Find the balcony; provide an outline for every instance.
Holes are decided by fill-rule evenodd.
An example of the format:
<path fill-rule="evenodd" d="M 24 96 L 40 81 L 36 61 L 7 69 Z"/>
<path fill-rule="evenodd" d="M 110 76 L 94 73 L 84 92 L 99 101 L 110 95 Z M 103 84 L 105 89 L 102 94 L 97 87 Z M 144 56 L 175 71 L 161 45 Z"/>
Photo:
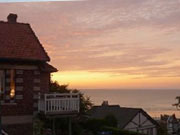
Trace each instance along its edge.
<path fill-rule="evenodd" d="M 70 115 L 77 114 L 79 111 L 80 102 L 79 93 L 66 93 L 60 94 L 55 93 L 51 94 L 47 94 L 41 95 L 39 96 L 38 105 L 38 110 L 39 112 L 43 112 L 46 115 Z"/>

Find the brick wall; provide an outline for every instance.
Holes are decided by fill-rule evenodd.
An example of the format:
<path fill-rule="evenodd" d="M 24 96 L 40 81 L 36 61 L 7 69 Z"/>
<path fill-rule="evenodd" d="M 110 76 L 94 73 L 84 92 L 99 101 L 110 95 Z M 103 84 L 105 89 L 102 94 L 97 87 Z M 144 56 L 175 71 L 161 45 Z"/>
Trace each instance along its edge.
<path fill-rule="evenodd" d="M 2 106 L 2 116 L 5 117 L 9 117 L 13 116 L 15 118 L 11 118 L 9 119 L 13 119 L 13 124 L 4 124 L 2 123 L 4 128 L 3 129 L 7 131 L 9 134 L 10 135 L 22 135 L 25 133 L 28 135 L 32 135 L 32 122 L 30 119 L 29 121 L 29 116 L 32 116 L 35 111 L 37 111 L 37 107 L 38 95 L 39 92 L 42 93 L 48 92 L 49 88 L 50 75 L 49 73 L 41 72 L 37 71 L 39 70 L 24 70 L 22 71 L 17 71 L 20 73 L 17 73 L 15 78 L 16 82 L 16 95 L 18 95 L 18 98 L 15 98 L 15 99 L 14 103 L 6 103 L 3 105 Z M 24 122 L 25 124 L 15 124 L 14 119 L 16 119 L 18 123 L 17 116 L 23 116 L 28 117 L 28 120 L 27 118 L 23 119 L 24 118 L 18 119 L 23 123 L 24 120 Z"/>
<path fill-rule="evenodd" d="M 49 89 L 50 77 L 50 73 L 48 72 L 42 72 L 36 69 L 28 70 L 16 69 L 15 72 L 15 93 L 16 95 L 13 100 L 6 97 L 6 95 L 9 95 L 10 91 L 10 81 L 9 76 L 10 78 L 9 72 L 6 73 L 6 88 L 5 92 L 3 96 L 4 98 L 1 107 L 1 112 L 3 129 L 10 135 L 24 135 L 24 134 L 28 135 L 32 135 L 33 133 L 33 115 L 37 112 L 38 108 L 38 94 L 48 93 Z"/>
<path fill-rule="evenodd" d="M 33 125 L 31 124 L 18 124 L 14 125 L 9 125 L 3 126 L 3 130 L 7 133 L 9 134 L 7 135 L 33 135 Z"/>
<path fill-rule="evenodd" d="M 34 111 L 37 110 L 37 107 L 38 93 L 46 93 L 50 90 L 49 89 L 50 73 L 41 72 L 34 70 L 23 70 L 23 73 L 19 74 L 16 74 L 16 98 L 14 102 L 15 103 L 4 103 L 2 106 L 2 115 L 5 116 L 10 116 L 15 115 L 13 116 L 20 115 L 29 115 L 33 114 Z"/>

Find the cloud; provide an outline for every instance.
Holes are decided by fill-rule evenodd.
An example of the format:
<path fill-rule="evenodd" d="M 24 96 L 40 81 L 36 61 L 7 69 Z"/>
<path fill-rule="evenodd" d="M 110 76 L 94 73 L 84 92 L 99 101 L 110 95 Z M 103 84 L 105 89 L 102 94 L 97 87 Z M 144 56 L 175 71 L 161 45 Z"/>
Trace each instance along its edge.
<path fill-rule="evenodd" d="M 58 59 L 63 56 L 66 56 L 66 59 L 61 60 L 66 63 L 71 62 L 72 66 L 68 68 L 69 67 L 65 67 L 65 69 L 73 69 L 73 64 L 76 68 L 73 70 L 80 70 L 101 69 L 105 69 L 113 67 L 119 68 L 130 67 L 146 66 L 155 65 L 164 65 L 170 62 L 167 60 L 153 60 L 155 59 L 159 56 L 171 50 L 166 49 L 149 47 L 135 46 L 131 45 L 115 44 L 111 44 L 109 45 L 105 45 L 85 46 L 81 46 L 81 48 L 74 48 L 69 49 L 69 48 L 65 49 L 64 47 L 63 53 L 59 54 L 60 57 L 56 58 Z"/>
<path fill-rule="evenodd" d="M 180 44 L 179 36 L 180 32 L 180 8 L 179 10 L 180 1 L 176 0 L 171 1 L 169 0 L 106 0 L 87 0 L 89 1 L 67 2 L 58 2 L 16 3 L 1 3 L 0 7 L 1 10 L 0 15 L 1 20 L 6 20 L 6 16 L 11 12 L 18 13 L 18 22 L 26 22 L 30 23 L 35 32 L 51 57 L 52 64 L 64 71 L 85 70 L 95 72 L 95 71 L 112 73 L 112 75 L 130 74 L 135 75 L 142 74 L 146 77 L 167 76 L 179 76 L 178 63 Z"/>
<path fill-rule="evenodd" d="M 44 2 L 49 1 L 47 2 L 52 1 L 79 1 L 77 0 L 0 0 L 0 3 L 9 3 L 22 2 Z"/>

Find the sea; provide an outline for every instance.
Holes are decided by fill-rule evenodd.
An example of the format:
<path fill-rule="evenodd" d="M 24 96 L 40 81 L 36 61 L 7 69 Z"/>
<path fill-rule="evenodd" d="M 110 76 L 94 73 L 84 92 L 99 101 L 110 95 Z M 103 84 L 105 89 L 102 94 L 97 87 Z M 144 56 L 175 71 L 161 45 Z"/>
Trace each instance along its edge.
<path fill-rule="evenodd" d="M 135 89 L 88 89 L 84 90 L 80 90 L 83 92 L 85 96 L 90 97 L 90 99 L 94 105 L 101 105 L 103 101 L 108 101 L 109 105 L 119 105 L 122 107 L 141 108 L 147 112 L 148 114 L 154 118 L 159 119 L 160 117 L 160 115 L 164 115 L 165 114 L 170 115 L 175 114 L 177 118 L 180 118 L 180 110 L 177 110 L 176 107 L 172 106 L 172 104 L 177 103 L 177 100 L 175 98 L 178 96 L 180 96 L 180 88 L 179 90 L 163 89 L 152 89 L 154 90 L 148 89 L 139 90 Z"/>

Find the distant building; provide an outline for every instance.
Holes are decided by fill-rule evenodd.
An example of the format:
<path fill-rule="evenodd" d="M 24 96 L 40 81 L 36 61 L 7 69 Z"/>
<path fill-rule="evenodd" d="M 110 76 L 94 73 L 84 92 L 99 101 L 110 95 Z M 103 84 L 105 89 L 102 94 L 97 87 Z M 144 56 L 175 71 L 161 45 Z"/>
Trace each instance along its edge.
<path fill-rule="evenodd" d="M 0 113 L 2 120 L 3 134 L 7 133 L 9 135 L 33 135 L 33 117 L 38 111 L 42 112 L 46 115 L 58 115 L 74 113 L 78 113 L 79 109 L 79 96 L 76 94 L 55 94 L 49 93 L 50 81 L 50 74 L 57 71 L 57 69 L 47 63 L 51 60 L 33 31 L 29 24 L 23 23 L 17 23 L 17 14 L 9 14 L 7 22 L 0 21 L 0 85 L 1 113 Z"/>
<path fill-rule="evenodd" d="M 107 101 L 104 101 L 101 106 L 93 106 L 91 110 L 89 112 L 89 118 L 100 118 L 100 119 L 104 118 L 108 115 L 114 115 L 118 122 L 118 128 L 126 130 L 133 131 L 146 134 L 149 135 L 157 135 L 157 126 L 158 126 L 157 122 L 150 117 L 143 109 L 135 108 L 129 108 L 121 107 L 118 105 L 109 105 Z"/>
<path fill-rule="evenodd" d="M 169 135 L 179 135 L 180 125 L 180 124 L 175 115 L 176 114 L 172 114 L 174 115 L 168 116 L 167 121 L 167 130 Z"/>

